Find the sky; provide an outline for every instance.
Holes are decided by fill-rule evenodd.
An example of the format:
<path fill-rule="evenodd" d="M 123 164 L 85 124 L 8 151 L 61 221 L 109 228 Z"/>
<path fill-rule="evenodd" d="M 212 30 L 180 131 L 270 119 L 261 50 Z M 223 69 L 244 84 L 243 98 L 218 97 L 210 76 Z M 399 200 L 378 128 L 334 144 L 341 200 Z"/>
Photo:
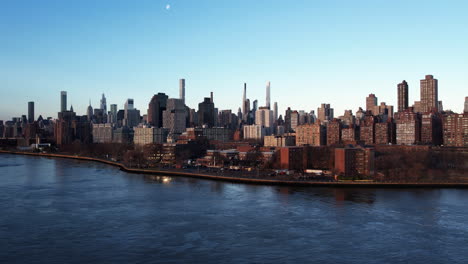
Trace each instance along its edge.
<path fill-rule="evenodd" d="M 464 98 L 468 95 L 468 18 L 468 1 L 394 0 L 299 0 L 295 1 L 275 0 L 150 0 L 128 1 L 117 0 L 43 1 L 1 0 L 0 8 L 0 121 L 27 114 L 27 101 L 35 101 L 36 119 L 39 114 L 56 118 L 60 107 L 60 91 L 68 91 L 68 107 L 72 104 L 77 114 L 84 115 L 90 99 L 93 107 L 98 108 L 102 92 L 106 95 L 108 105 L 116 103 L 121 110 L 127 98 L 133 98 L 138 109 L 145 115 L 152 95 L 162 91 L 172 98 L 178 98 L 178 79 L 186 78 L 186 101 L 188 106 L 197 109 L 199 103 L 213 91 L 215 105 L 219 110 L 231 109 L 235 112 L 241 106 L 243 83 L 247 82 L 247 96 L 251 102 L 257 98 L 260 107 L 265 105 L 265 84 L 271 80 L 271 102 L 278 102 L 281 115 L 288 106 L 295 110 L 316 110 L 321 103 L 330 103 L 335 110 L 335 116 L 342 115 L 345 109 L 352 109 L 354 114 L 359 107 L 365 107 L 365 97 L 371 93 L 377 94 L 378 100 L 397 107 L 397 84 L 403 80 L 408 81 L 410 105 L 419 98 L 419 80 L 429 73 L 439 80 L 439 100 L 443 101 L 444 108 L 459 112 L 463 109 Z"/>

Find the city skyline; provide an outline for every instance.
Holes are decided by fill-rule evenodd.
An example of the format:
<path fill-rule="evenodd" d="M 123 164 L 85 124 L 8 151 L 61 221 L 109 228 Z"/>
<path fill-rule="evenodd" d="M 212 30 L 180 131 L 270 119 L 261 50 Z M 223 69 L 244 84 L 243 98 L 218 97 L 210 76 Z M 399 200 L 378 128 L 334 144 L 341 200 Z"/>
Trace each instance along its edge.
<path fill-rule="evenodd" d="M 415 1 L 411 3 L 400 1 L 373 5 L 371 1 L 316 3 L 301 2 L 288 5 L 278 1 L 260 2 L 237 1 L 233 3 L 218 3 L 214 1 L 200 1 L 196 3 L 171 2 L 168 10 L 164 2 L 144 1 L 135 6 L 125 3 L 111 5 L 85 1 L 73 4 L 63 3 L 57 4 L 31 2 L 27 6 L 11 2 L 2 4 L 5 15 L 0 18 L 1 24 L 0 31 L 7 39 L 0 50 L 0 90 L 15 99 L 4 102 L 0 108 L 0 121 L 27 113 L 27 102 L 35 101 L 35 113 L 54 117 L 60 107 L 56 95 L 61 91 L 68 91 L 68 108 L 71 104 L 78 113 L 85 114 L 90 96 L 97 107 L 99 96 L 105 93 L 109 104 L 117 104 L 120 110 L 127 98 L 134 98 L 136 109 L 145 110 L 151 96 L 160 92 L 177 99 L 179 87 L 177 80 L 185 78 L 187 105 L 194 109 L 213 90 L 216 105 L 237 112 L 243 82 L 248 84 L 250 101 L 258 99 L 261 107 L 264 101 L 266 80 L 272 83 L 271 102 L 278 102 L 279 114 L 283 114 L 288 107 L 307 111 L 314 110 L 323 103 L 331 103 L 336 115 L 365 106 L 365 98 L 370 92 L 389 105 L 397 106 L 396 85 L 405 79 L 409 86 L 409 104 L 419 99 L 419 83 L 423 75 L 432 74 L 439 80 L 439 100 L 444 102 L 444 108 L 459 112 L 463 112 L 464 80 L 468 55 L 465 51 L 468 20 L 462 12 L 468 4 L 454 1 L 446 3 Z M 121 24 L 120 20 L 131 21 L 129 25 Z M 432 19 L 434 13 L 442 19 Z"/>
<path fill-rule="evenodd" d="M 357 105 L 356 107 L 349 109 L 344 109 L 343 114 L 350 109 L 354 115 L 358 109 L 361 108 L 365 111 L 368 110 L 373 111 L 369 108 L 369 104 L 374 105 L 376 108 L 381 103 L 392 106 L 395 113 L 401 111 L 399 108 L 399 99 L 401 91 L 400 87 L 403 83 L 406 85 L 406 89 L 405 93 L 407 97 L 411 91 L 405 79 L 402 82 L 397 84 L 394 89 L 397 99 L 395 105 L 390 105 L 386 100 L 379 97 L 372 93 L 365 97 L 363 105 Z M 31 114 L 31 102 L 32 104 L 32 116 L 36 112 L 34 119 L 35 121 L 40 115 L 44 118 L 52 117 L 54 120 L 57 113 L 68 110 L 74 105 L 72 104 L 67 104 L 68 96 L 68 91 L 60 91 L 60 96 L 59 100 L 60 108 L 55 114 L 49 115 L 45 115 L 35 110 L 35 101 L 28 101 L 26 107 L 26 112 L 1 119 L 5 121 L 24 115 L 30 120 Z M 76 109 L 75 106 L 74 111 L 79 115 L 89 115 L 89 111 L 95 109 L 107 109 L 106 97 L 104 93 L 101 94 L 100 104 L 92 108 L 91 99 L 89 99 L 89 105 L 82 111 Z M 185 79 L 182 78 L 178 80 L 179 86 L 179 92 L 178 96 L 165 95 L 166 97 L 174 99 L 180 99 L 185 103 Z M 267 107 L 274 115 L 274 110 L 269 106 L 271 89 L 270 88 L 271 82 L 267 80 L 265 90 L 267 95 L 264 95 L 265 105 L 258 105 L 258 107 Z M 297 108 L 293 105 L 286 106 L 283 113 L 279 111 L 276 115 L 285 117 L 286 111 L 289 108 L 297 111 L 301 110 L 306 112 L 313 111 L 318 115 L 317 110 L 323 103 L 315 107 L 311 107 L 310 110 Z M 120 109 L 125 109 L 129 99 L 132 100 L 132 108 L 143 110 L 142 115 L 146 114 L 146 108 L 144 105 L 141 109 L 135 106 L 134 105 L 134 98 L 127 98 L 120 108 L 118 103 L 112 103 L 112 105 L 117 105 L 117 110 Z M 242 90 L 242 99 L 240 105 L 244 102 L 249 105 L 248 110 L 254 105 L 250 105 L 250 98 L 246 95 L 248 84 L 244 82 Z M 424 79 L 420 79 L 420 84 L 415 92 L 420 96 L 422 96 L 422 83 L 428 78 L 435 78 L 431 75 L 425 75 Z M 460 104 L 462 109 L 460 112 L 454 111 L 456 113 L 463 113 L 466 108 L 466 97 L 461 97 L 462 99 Z M 407 99 L 406 106 L 407 107 L 415 106 L 421 102 L 415 99 L 413 102 Z M 231 110 L 234 114 L 236 109 L 229 109 L 221 107 L 215 103 L 215 105 L 219 111 L 224 110 Z M 150 104 L 156 95 L 161 94 L 159 91 L 158 94 L 154 94 L 150 96 L 146 105 Z M 330 107 L 334 109 L 339 109 L 339 106 L 329 102 Z M 452 111 L 456 108 L 448 106 L 442 110 Z M 342 113 L 333 112 L 335 118 L 342 115 Z M 199 103 L 203 101 L 206 96 L 202 96 Z M 197 109 L 197 106 L 192 107 L 188 106 L 192 109 Z M 254 103 L 261 99 L 253 99 Z M 436 88 L 436 97 L 439 92 Z M 241 106 L 242 111 L 245 112 L 245 109 Z M 209 93 L 213 97 L 213 91 Z M 275 102 L 275 108 L 278 103 L 279 102 Z M 372 103 L 369 101 L 372 96 Z M 435 79 L 436 83 L 439 80 Z M 107 114 L 107 111 L 103 112 Z"/>

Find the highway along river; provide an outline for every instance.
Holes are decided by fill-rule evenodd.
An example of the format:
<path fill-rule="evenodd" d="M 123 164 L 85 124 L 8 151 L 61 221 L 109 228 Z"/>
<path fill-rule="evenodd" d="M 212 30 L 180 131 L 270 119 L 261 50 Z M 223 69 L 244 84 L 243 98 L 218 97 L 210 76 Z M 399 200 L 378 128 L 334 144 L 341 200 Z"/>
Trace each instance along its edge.
<path fill-rule="evenodd" d="M 306 188 L 252 185 L 177 177 L 167 177 L 125 173 L 116 168 L 99 163 L 62 159 L 1 154 L 0 162 L 0 263 L 468 263 L 468 190 L 454 189 L 392 189 Z"/>

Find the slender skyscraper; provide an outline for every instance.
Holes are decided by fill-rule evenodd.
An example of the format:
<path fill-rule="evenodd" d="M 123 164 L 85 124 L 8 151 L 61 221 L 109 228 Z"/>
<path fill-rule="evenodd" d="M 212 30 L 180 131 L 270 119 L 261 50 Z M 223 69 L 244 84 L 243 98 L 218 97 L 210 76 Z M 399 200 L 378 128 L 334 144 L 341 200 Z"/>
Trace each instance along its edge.
<path fill-rule="evenodd" d="M 185 79 L 180 79 L 179 82 L 179 98 L 182 99 L 182 100 L 185 105 Z"/>
<path fill-rule="evenodd" d="M 34 102 L 30 101 L 32 102 L 28 102 L 28 123 L 33 123 L 34 121 L 34 115 L 35 117 L 34 110 Z"/>
<path fill-rule="evenodd" d="M 107 106 L 106 99 L 104 94 L 103 92 L 102 97 L 100 103 L 101 103 L 100 106 L 100 108 L 103 112 L 103 114 L 107 114 Z"/>
<path fill-rule="evenodd" d="M 117 105 L 115 104 L 111 104 L 110 107 L 110 112 L 111 120 L 108 122 L 112 123 L 116 123 L 117 121 Z"/>
<path fill-rule="evenodd" d="M 274 102 L 273 114 L 274 122 L 276 122 L 278 118 L 278 103 L 276 102 Z"/>
<path fill-rule="evenodd" d="M 468 113 L 468 97 L 465 97 L 464 109 L 464 113 Z"/>
<path fill-rule="evenodd" d="M 248 84 L 244 83 L 244 89 L 242 101 L 242 113 L 244 117 L 244 120 L 246 115 L 247 115 L 246 110 L 246 99 L 247 101 L 246 94 L 247 85 Z"/>
<path fill-rule="evenodd" d="M 408 85 L 406 81 L 404 79 L 403 82 L 399 84 L 398 85 L 398 112 L 402 112 L 408 108 Z"/>
<path fill-rule="evenodd" d="M 62 112 L 67 111 L 67 92 L 65 91 L 61 91 L 61 109 L 60 111 Z"/>
<path fill-rule="evenodd" d="M 266 106 L 269 110 L 270 108 L 270 81 L 268 81 L 266 87 Z"/>
<path fill-rule="evenodd" d="M 93 109 L 91 105 L 91 100 L 89 100 L 89 106 L 87 108 L 87 115 L 88 121 L 92 121 L 93 115 Z"/>

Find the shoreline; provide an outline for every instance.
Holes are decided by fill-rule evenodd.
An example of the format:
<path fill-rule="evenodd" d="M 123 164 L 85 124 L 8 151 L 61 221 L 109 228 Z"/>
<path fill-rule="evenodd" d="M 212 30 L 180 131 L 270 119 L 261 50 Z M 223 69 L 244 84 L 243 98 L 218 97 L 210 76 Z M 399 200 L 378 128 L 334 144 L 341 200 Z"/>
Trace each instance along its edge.
<path fill-rule="evenodd" d="M 468 183 L 400 183 L 378 182 L 328 182 L 283 180 L 252 178 L 247 178 L 224 176 L 220 176 L 197 173 L 178 171 L 163 171 L 144 169 L 129 168 L 121 163 L 97 158 L 60 154 L 43 153 L 21 152 L 2 150 L 0 150 L 0 154 L 7 154 L 33 156 L 42 157 L 72 159 L 96 162 L 116 167 L 125 172 L 137 174 L 147 174 L 195 178 L 236 183 L 263 185 L 275 185 L 282 186 L 321 187 L 362 188 L 464 188 L 468 188 Z"/>

